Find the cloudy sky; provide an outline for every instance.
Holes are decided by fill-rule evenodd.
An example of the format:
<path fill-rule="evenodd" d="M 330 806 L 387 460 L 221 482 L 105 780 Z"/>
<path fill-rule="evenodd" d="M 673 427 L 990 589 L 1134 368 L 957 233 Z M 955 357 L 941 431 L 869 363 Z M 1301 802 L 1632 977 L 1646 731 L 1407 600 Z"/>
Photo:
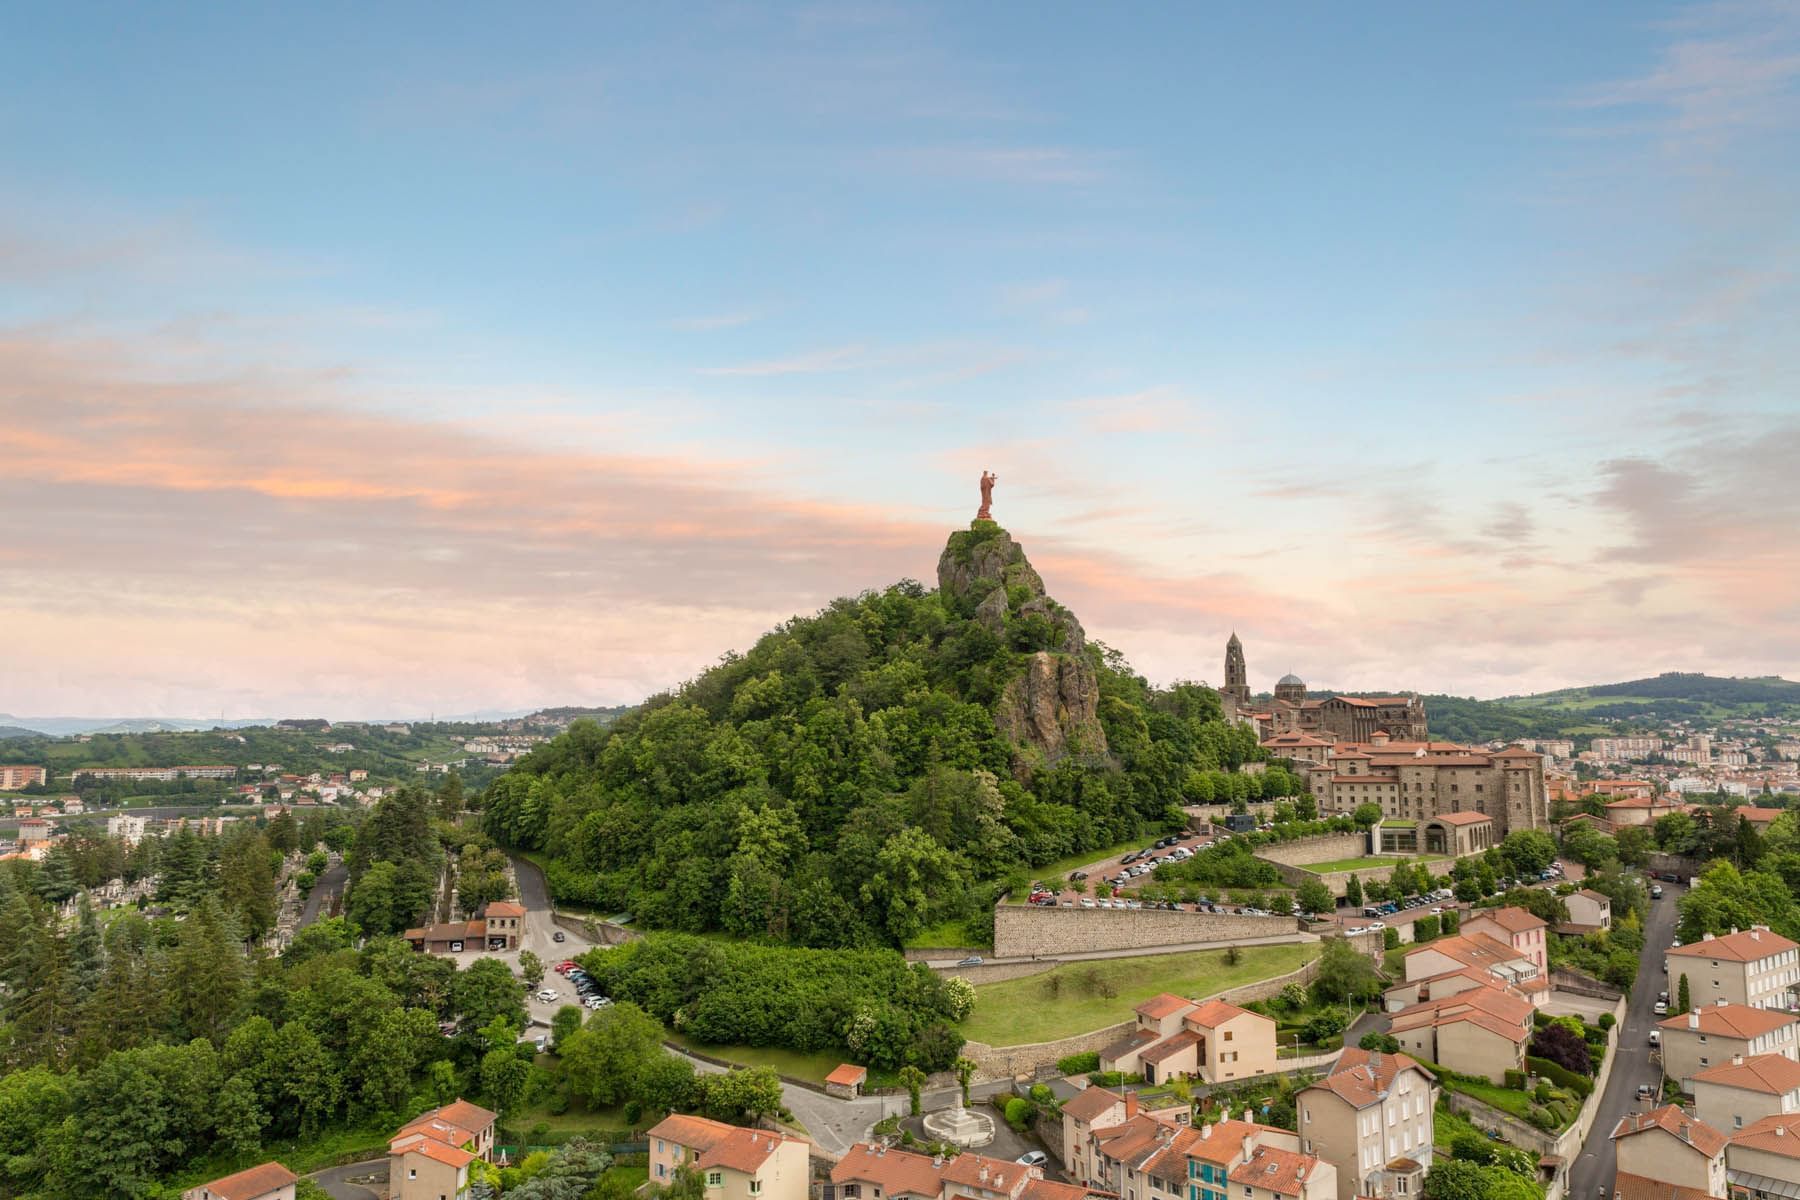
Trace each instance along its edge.
<path fill-rule="evenodd" d="M 1501 695 L 1670 670 L 1800 675 L 1800 6 L 1778 0 L 1690 4 L 895 5 L 851 3 L 532 7 L 12 5 L 0 25 L 0 712 L 364 716 L 637 700 L 832 597 L 931 573 L 946 534 L 972 517 L 980 470 L 997 471 L 996 513 L 1087 627 L 1157 680 L 1218 677 L 1226 634 L 1244 637 L 1255 687 L 1293 669 L 1316 685 Z"/>

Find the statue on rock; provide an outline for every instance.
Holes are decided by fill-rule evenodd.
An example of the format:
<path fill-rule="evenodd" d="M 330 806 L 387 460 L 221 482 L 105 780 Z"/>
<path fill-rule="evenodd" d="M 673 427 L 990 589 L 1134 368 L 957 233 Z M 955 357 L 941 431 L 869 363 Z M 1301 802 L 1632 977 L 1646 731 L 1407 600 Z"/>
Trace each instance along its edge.
<path fill-rule="evenodd" d="M 993 488 L 998 476 L 984 469 L 980 482 L 981 503 L 976 516 L 976 520 L 991 520 L 991 508 Z"/>

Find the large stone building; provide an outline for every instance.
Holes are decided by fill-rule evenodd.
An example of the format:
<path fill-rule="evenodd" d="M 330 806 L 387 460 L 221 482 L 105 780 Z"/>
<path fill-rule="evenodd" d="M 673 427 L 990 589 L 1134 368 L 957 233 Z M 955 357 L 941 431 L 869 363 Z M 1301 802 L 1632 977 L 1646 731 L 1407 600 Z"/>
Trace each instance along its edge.
<path fill-rule="evenodd" d="M 1383 822 L 1422 822 L 1451 813 L 1475 813 L 1491 818 L 1499 838 L 1516 829 L 1542 828 L 1548 824 L 1548 803 L 1542 755 L 1515 747 L 1493 753 L 1450 742 L 1397 741 L 1378 733 L 1369 742 L 1336 742 L 1314 750 L 1313 757 L 1292 756 L 1323 810 L 1348 812 L 1368 802 L 1381 806 Z M 1265 744 L 1277 754 L 1281 750 L 1273 738 Z"/>
<path fill-rule="evenodd" d="M 1219 690 L 1227 718 L 1254 723 L 1261 737 L 1299 733 L 1327 736 L 1338 741 L 1366 741 L 1379 732 L 1396 739 L 1425 740 L 1428 736 L 1426 716 L 1422 698 L 1407 695 L 1370 697 L 1339 695 L 1309 699 L 1305 682 L 1291 672 L 1278 681 L 1268 706 L 1259 706 L 1251 699 L 1243 647 L 1235 632 L 1226 646 L 1225 683 Z"/>

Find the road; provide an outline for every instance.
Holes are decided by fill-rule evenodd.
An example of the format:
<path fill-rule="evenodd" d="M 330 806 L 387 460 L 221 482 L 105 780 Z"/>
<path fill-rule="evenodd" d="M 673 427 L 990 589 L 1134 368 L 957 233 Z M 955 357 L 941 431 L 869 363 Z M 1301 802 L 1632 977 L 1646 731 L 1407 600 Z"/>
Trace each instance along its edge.
<path fill-rule="evenodd" d="M 337 896 L 341 895 L 347 882 L 348 869 L 346 865 L 340 863 L 330 867 L 319 876 L 303 908 L 297 928 L 303 928 L 329 912 Z"/>
<path fill-rule="evenodd" d="M 1661 965 L 1674 937 L 1677 918 L 1675 888 L 1665 888 L 1665 897 L 1651 902 L 1639 972 L 1630 994 L 1608 1084 L 1601 1098 L 1597 1115 L 1577 1160 L 1569 1170 L 1569 1200 L 1582 1200 L 1600 1193 L 1612 1195 L 1616 1160 L 1609 1136 L 1621 1119 L 1631 1112 L 1645 1108 L 1634 1099 L 1639 1084 L 1651 1084 L 1660 1103 L 1662 1076 L 1660 1066 L 1652 1063 L 1648 1036 L 1658 1020 L 1653 1011 L 1659 993 L 1667 988 Z"/>
<path fill-rule="evenodd" d="M 389 1164 L 385 1158 L 327 1168 L 309 1175 L 335 1200 L 379 1200 L 386 1195 Z"/>
<path fill-rule="evenodd" d="M 1195 951 L 1216 950 L 1231 946 L 1249 946 L 1306 943 L 1320 940 L 1317 935 L 1297 931 L 1283 934 L 1246 938 L 1213 940 L 1173 945 L 1083 952 L 1059 955 L 1012 956 L 999 957 L 984 955 L 982 965 L 1002 965 L 1033 962 L 1050 963 L 1156 956 Z M 962 960 L 953 958 L 926 961 L 926 965 L 935 970 L 954 970 Z"/>

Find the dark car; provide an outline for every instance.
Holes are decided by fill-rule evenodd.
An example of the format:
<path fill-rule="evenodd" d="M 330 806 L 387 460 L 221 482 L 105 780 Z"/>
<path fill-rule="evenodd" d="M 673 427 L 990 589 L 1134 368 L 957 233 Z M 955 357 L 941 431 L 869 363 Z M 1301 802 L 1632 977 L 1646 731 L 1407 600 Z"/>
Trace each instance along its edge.
<path fill-rule="evenodd" d="M 561 943 L 566 940 L 566 936 L 562 931 L 558 930 L 553 933 L 553 942 Z"/>
<path fill-rule="evenodd" d="M 1085 881 L 1088 877 L 1088 873 L 1079 871 L 1072 874 L 1069 878 L 1073 881 Z"/>
<path fill-rule="evenodd" d="M 1128 865 L 1137 861 L 1141 856 L 1142 852 L 1134 851 L 1126 854 L 1120 860 L 1120 865 Z"/>

